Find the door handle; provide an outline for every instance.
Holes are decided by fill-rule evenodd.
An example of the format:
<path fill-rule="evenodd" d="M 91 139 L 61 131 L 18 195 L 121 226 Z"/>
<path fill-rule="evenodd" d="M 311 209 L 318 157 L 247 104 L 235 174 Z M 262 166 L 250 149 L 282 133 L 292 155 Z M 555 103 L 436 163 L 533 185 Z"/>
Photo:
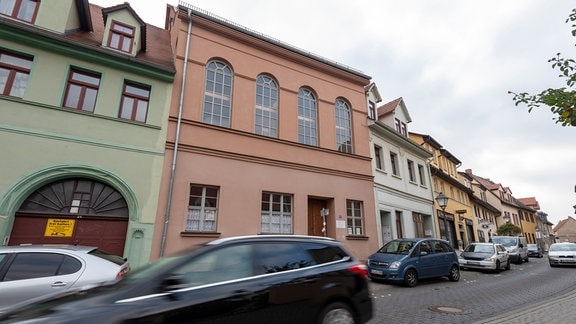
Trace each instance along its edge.
<path fill-rule="evenodd" d="M 67 283 L 66 282 L 58 281 L 53 283 L 52 284 L 51 286 L 55 288 L 67 286 Z"/>

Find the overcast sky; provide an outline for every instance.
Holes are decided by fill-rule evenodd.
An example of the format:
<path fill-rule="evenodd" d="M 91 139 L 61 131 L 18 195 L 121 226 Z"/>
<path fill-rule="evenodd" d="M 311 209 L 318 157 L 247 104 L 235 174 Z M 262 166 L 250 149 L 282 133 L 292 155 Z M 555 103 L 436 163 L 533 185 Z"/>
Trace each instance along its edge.
<path fill-rule="evenodd" d="M 557 88 L 565 85 L 547 61 L 559 52 L 567 57 L 576 58 L 576 39 L 570 35 L 571 25 L 565 21 L 576 4 L 569 1 L 529 0 L 486 0 L 482 1 L 432 0 L 301 0 L 281 1 L 259 0 L 191 0 L 187 3 L 266 35 L 361 71 L 374 79 L 384 100 L 382 104 L 402 96 L 413 120 L 408 126 L 409 131 L 430 135 L 462 162 L 458 170 L 472 169 L 475 174 L 510 188 L 515 198 L 535 197 L 553 224 L 574 214 L 576 175 L 576 127 L 561 127 L 553 121 L 553 116 L 547 107 L 528 113 L 526 107 L 516 108 L 508 91 L 537 93 L 549 87 Z M 166 4 L 177 5 L 178 1 L 123 0 L 91 0 L 90 2 L 106 7 L 127 1 L 145 22 L 164 28 Z"/>

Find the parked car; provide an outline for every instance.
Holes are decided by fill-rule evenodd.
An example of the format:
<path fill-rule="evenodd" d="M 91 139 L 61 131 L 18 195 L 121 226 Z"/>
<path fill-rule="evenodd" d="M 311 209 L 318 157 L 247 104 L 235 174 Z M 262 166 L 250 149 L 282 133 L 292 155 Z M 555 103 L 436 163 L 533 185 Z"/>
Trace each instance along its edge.
<path fill-rule="evenodd" d="M 0 316 L 0 321 L 16 322 L 31 319 L 45 323 L 124 323 L 128 322 L 159 323 L 366 323 L 372 316 L 372 300 L 369 293 L 367 267 L 345 250 L 342 244 L 335 240 L 321 237 L 286 235 L 261 235 L 220 239 L 196 246 L 186 252 L 163 258 L 147 266 L 135 270 L 126 278 L 112 286 L 105 286 L 15 306 Z"/>
<path fill-rule="evenodd" d="M 542 249 L 539 245 L 535 244 L 528 244 L 527 246 L 528 252 L 528 256 L 531 257 L 543 258 L 543 253 Z"/>
<path fill-rule="evenodd" d="M 550 245 L 548 252 L 548 257 L 550 267 L 563 266 L 576 266 L 576 243 L 566 242 L 560 243 L 554 243 Z"/>
<path fill-rule="evenodd" d="M 21 246 L 6 246 L 0 247 L 0 308 L 4 308 L 10 305 L 35 297 L 60 291 L 64 291 L 81 286 L 90 286 L 113 282 L 121 279 L 129 273 L 130 269 L 129 262 L 122 257 L 106 253 L 95 247 L 87 246 L 59 245 L 23 245 Z"/>
<path fill-rule="evenodd" d="M 383 281 L 397 283 L 401 283 L 409 287 L 415 287 L 420 279 L 443 277 L 446 276 L 452 281 L 458 281 L 460 278 L 460 272 L 457 254 L 447 241 L 429 238 L 404 238 L 390 241 L 369 257 L 367 262 L 370 278 L 375 281 Z"/>
<path fill-rule="evenodd" d="M 508 254 L 510 261 L 519 264 L 523 262 L 529 262 L 526 237 L 522 236 L 491 236 L 491 242 L 500 244 L 504 246 L 508 252 Z"/>
<path fill-rule="evenodd" d="M 462 269 L 474 269 L 487 270 L 499 272 L 502 270 L 510 270 L 510 261 L 508 257 L 508 253 L 504 247 L 500 244 L 490 243 L 471 243 L 459 254 L 459 264 Z"/>

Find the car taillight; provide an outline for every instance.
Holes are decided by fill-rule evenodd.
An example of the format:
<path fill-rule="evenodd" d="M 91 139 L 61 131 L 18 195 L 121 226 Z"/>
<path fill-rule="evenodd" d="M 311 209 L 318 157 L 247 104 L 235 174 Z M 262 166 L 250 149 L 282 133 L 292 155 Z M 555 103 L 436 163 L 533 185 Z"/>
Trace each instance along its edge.
<path fill-rule="evenodd" d="M 127 276 L 130 271 L 130 267 L 124 267 L 118 272 L 116 276 L 116 280 L 118 280 L 122 279 Z"/>
<path fill-rule="evenodd" d="M 358 264 L 351 266 L 349 269 L 352 273 L 360 275 L 360 277 L 364 278 L 368 278 L 368 269 L 366 265 L 364 264 Z"/>

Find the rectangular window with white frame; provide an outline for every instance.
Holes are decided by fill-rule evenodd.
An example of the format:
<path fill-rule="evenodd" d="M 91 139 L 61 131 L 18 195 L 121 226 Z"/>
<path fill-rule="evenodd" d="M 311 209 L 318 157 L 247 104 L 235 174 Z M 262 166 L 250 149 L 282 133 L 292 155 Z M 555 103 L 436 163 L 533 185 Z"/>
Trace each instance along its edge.
<path fill-rule="evenodd" d="M 214 186 L 208 186 L 192 184 L 190 186 L 189 204 L 186 223 L 185 227 L 185 231 L 190 232 L 216 232 L 217 217 L 219 193 L 219 188 Z"/>
<path fill-rule="evenodd" d="M 293 197 L 289 194 L 282 193 L 262 192 L 261 213 L 261 233 L 266 234 L 292 234 L 293 232 L 292 228 L 293 212 Z"/>
<path fill-rule="evenodd" d="M 364 234 L 363 223 L 363 205 L 361 201 L 351 200 L 346 200 L 347 208 L 347 223 L 348 235 L 363 236 Z"/>

